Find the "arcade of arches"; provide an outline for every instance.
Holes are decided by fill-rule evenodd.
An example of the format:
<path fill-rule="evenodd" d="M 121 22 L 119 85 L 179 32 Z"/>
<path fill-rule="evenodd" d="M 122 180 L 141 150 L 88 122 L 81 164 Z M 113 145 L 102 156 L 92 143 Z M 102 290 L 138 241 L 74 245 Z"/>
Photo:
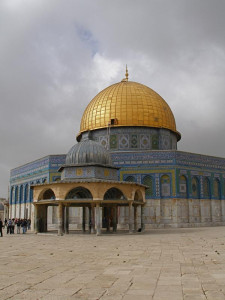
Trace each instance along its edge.
<path fill-rule="evenodd" d="M 72 207 L 82 208 L 82 232 L 88 231 L 98 235 L 101 234 L 102 230 L 109 232 L 111 230 L 117 232 L 118 214 L 119 207 L 128 207 L 129 215 L 129 220 L 128 225 L 130 233 L 139 230 L 144 230 L 143 213 L 143 207 L 145 203 L 145 186 L 136 183 L 128 182 L 111 182 L 95 181 L 93 182 L 86 182 L 66 183 L 58 182 L 50 184 L 39 185 L 33 186 L 34 202 L 34 227 L 36 232 L 46 232 L 48 227 L 47 216 L 49 206 L 56 206 L 58 211 L 57 217 L 58 229 L 58 234 L 69 233 L 69 208 Z M 138 228 L 138 223 L 141 226 Z"/>

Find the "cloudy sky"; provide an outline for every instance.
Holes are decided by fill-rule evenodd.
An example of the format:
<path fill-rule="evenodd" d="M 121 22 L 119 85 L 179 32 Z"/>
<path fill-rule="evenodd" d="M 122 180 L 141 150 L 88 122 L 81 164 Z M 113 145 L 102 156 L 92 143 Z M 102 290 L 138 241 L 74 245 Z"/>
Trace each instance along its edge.
<path fill-rule="evenodd" d="M 0 171 L 0 197 L 7 197 L 9 174 L 10 169 L 47 155 L 66 153 L 75 141 L 83 111 L 92 98 L 102 89 L 124 78 L 125 65 L 128 65 L 129 79 L 149 86 L 161 95 L 170 106 L 175 116 L 177 128 L 182 133 L 182 138 L 178 145 L 179 150 L 225 157 L 225 25 L 225 0 L 217 0 L 105 0 L 0 0 Z"/>

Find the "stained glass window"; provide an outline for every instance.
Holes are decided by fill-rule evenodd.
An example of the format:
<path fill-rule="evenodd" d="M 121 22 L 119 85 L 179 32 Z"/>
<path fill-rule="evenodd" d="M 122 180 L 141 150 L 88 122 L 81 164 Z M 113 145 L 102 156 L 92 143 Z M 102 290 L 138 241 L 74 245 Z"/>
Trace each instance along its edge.
<path fill-rule="evenodd" d="M 204 177 L 203 182 L 203 192 L 204 198 L 210 198 L 210 182 L 208 178 L 206 177 Z"/>
<path fill-rule="evenodd" d="M 136 182 L 135 177 L 130 175 L 131 176 L 126 177 L 125 181 L 128 182 Z"/>
<path fill-rule="evenodd" d="M 168 175 L 164 175 L 160 177 L 162 178 L 160 180 L 161 188 L 161 196 L 164 197 L 169 197 L 171 193 L 170 188 L 170 177 Z"/>
<path fill-rule="evenodd" d="M 199 198 L 199 181 L 197 177 L 193 177 L 192 180 L 191 184 L 192 190 L 192 197 L 195 198 Z"/>
<path fill-rule="evenodd" d="M 154 193 L 153 188 L 153 183 L 152 176 L 147 175 L 147 177 L 146 175 L 143 179 L 143 182 L 141 182 L 145 185 L 149 187 L 147 188 L 145 193 L 146 197 L 147 198 L 152 197 Z"/>
<path fill-rule="evenodd" d="M 187 197 L 187 180 L 185 176 L 183 174 L 181 177 L 180 175 L 179 182 L 179 191 L 182 197 L 183 196 Z"/>
<path fill-rule="evenodd" d="M 15 192 L 15 203 L 17 203 L 19 199 L 18 198 L 18 187 L 16 185 Z"/>
<path fill-rule="evenodd" d="M 215 198 L 220 199 L 220 181 L 216 178 L 215 178 L 213 183 L 214 189 L 214 194 Z"/>

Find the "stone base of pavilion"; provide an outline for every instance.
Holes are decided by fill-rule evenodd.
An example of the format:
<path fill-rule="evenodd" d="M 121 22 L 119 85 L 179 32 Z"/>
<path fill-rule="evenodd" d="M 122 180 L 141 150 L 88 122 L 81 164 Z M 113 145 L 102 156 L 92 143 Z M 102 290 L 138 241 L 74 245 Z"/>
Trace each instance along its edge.
<path fill-rule="evenodd" d="M 69 226 L 69 207 L 82 207 L 82 230 L 72 230 L 73 233 L 87 233 L 99 235 L 106 233 L 115 233 L 118 231 L 117 226 L 118 221 L 117 208 L 120 207 L 129 207 L 129 221 L 127 225 L 128 230 L 120 230 L 120 232 L 128 232 L 131 234 L 137 232 L 144 232 L 145 227 L 144 224 L 144 212 L 143 208 L 145 203 L 143 201 L 125 200 L 88 200 L 82 199 L 83 200 L 73 200 L 54 200 L 54 204 L 52 200 L 41 200 L 34 203 L 34 231 L 37 233 L 48 233 L 47 214 L 48 206 L 57 206 L 57 216 L 58 222 L 57 227 L 57 234 L 61 236 L 61 235 L 70 233 Z M 101 219 L 102 214 L 100 210 L 104 209 L 112 211 L 112 214 L 110 218 L 106 215 L 105 221 Z M 138 207 L 141 207 L 141 212 L 139 221 L 137 211 Z M 138 224 L 142 225 L 138 228 Z"/>

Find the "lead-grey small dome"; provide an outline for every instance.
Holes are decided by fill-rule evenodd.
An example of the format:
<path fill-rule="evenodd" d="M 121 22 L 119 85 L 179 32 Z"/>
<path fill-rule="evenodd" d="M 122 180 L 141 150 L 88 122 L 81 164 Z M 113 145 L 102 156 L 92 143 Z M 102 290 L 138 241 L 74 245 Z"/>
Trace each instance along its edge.
<path fill-rule="evenodd" d="M 110 154 L 101 144 L 95 141 L 89 139 L 85 139 L 78 143 L 73 146 L 69 151 L 66 157 L 66 165 L 71 165 L 90 164 L 112 165 Z"/>

